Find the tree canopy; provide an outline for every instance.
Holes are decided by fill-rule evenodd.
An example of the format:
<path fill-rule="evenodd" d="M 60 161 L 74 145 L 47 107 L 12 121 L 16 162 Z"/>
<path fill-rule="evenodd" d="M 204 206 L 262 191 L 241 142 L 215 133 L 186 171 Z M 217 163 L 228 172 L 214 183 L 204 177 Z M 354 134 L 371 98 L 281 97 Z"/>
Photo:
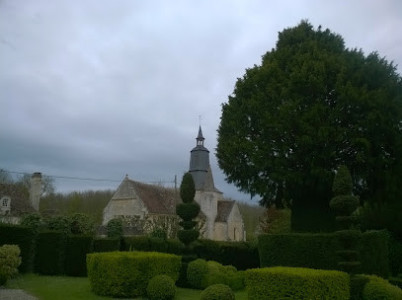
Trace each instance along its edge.
<path fill-rule="evenodd" d="M 330 198 L 334 173 L 338 165 L 347 165 L 354 179 L 354 191 L 364 201 L 394 201 L 398 196 L 398 187 L 401 183 L 402 131 L 402 80 L 394 65 L 374 52 L 366 56 L 362 50 L 346 48 L 342 37 L 328 30 L 316 29 L 307 21 L 302 21 L 298 26 L 281 31 L 275 48 L 263 55 L 261 64 L 248 69 L 242 78 L 238 78 L 233 92 L 222 106 L 221 121 L 218 130 L 217 160 L 229 183 L 233 183 L 242 191 L 261 197 L 261 204 L 267 206 L 273 204 L 282 205 L 284 200 L 294 209 L 300 206 L 321 206 L 326 209 Z"/>

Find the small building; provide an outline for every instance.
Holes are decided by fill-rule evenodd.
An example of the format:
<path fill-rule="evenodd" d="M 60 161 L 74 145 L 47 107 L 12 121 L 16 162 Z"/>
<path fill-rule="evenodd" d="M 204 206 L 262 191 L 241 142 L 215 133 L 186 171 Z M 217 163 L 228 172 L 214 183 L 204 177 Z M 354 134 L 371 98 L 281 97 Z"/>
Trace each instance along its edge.
<path fill-rule="evenodd" d="M 5 223 L 18 224 L 21 218 L 24 214 L 36 212 L 32 206 L 29 199 L 29 193 L 28 189 L 20 184 L 8 183 L 0 184 L 0 222 Z"/>
<path fill-rule="evenodd" d="M 125 235 L 142 234 L 149 233 L 158 228 L 163 228 L 169 237 L 176 235 L 177 220 L 177 216 L 175 212 L 178 197 L 177 193 L 174 189 L 161 186 L 147 184 L 131 180 L 127 175 L 119 186 L 117 190 L 103 211 L 103 223 L 104 227 L 111 219 L 118 218 L 123 220 L 124 231 Z"/>

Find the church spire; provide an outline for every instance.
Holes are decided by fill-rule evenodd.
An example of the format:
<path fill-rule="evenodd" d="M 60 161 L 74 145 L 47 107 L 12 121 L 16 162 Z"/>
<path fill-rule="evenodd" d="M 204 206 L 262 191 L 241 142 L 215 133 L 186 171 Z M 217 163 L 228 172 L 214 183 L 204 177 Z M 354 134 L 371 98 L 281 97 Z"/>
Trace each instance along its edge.
<path fill-rule="evenodd" d="M 196 139 L 197 140 L 196 145 L 199 146 L 204 146 L 204 142 L 205 138 L 203 136 L 201 126 L 200 124 L 199 128 L 198 135 Z"/>

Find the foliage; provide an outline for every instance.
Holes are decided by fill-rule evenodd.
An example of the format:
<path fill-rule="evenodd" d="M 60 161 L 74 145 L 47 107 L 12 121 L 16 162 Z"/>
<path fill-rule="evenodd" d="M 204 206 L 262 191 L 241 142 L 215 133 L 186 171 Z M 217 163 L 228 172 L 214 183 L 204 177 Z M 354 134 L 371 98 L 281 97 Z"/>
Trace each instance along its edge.
<path fill-rule="evenodd" d="M 400 276 L 402 280 L 402 240 L 399 239 L 395 236 L 391 234 L 389 238 L 389 250 L 390 270 L 392 275 L 395 276 L 401 275 Z"/>
<path fill-rule="evenodd" d="M 37 213 L 32 213 L 30 214 L 24 215 L 21 220 L 20 225 L 32 228 L 33 229 L 35 233 L 37 233 L 43 225 L 41 218 L 41 216 Z"/>
<path fill-rule="evenodd" d="M 153 237 L 157 237 L 165 239 L 167 238 L 171 239 L 176 238 L 178 229 L 178 217 L 175 215 L 165 215 L 157 216 L 154 215 L 150 216 L 146 216 L 144 227 L 144 231 L 149 233 Z"/>
<path fill-rule="evenodd" d="M 195 186 L 194 181 L 191 174 L 188 172 L 183 175 L 182 182 L 180 188 L 180 196 L 184 204 L 185 203 L 190 203 L 194 200 L 195 194 Z"/>
<path fill-rule="evenodd" d="M 86 261 L 86 255 L 93 251 L 93 235 L 69 235 L 66 242 L 65 253 L 65 263 L 64 267 L 66 275 L 73 276 L 87 276 Z"/>
<path fill-rule="evenodd" d="M 207 261 L 203 259 L 197 259 L 188 263 L 187 274 L 187 280 L 190 285 L 191 286 L 198 289 L 203 289 L 214 284 L 225 284 L 229 286 L 234 290 L 239 290 L 244 288 L 243 277 L 244 276 L 242 271 L 237 271 L 236 267 L 230 266 L 225 266 L 217 262 L 213 261 Z"/>
<path fill-rule="evenodd" d="M 51 231 L 42 231 L 37 235 L 36 242 L 36 246 L 34 266 L 34 271 L 39 274 L 48 275 L 57 275 L 64 274 L 64 262 L 65 256 L 66 236 L 63 232 Z"/>
<path fill-rule="evenodd" d="M 85 235 L 89 235 L 94 234 L 94 223 L 90 217 L 84 214 L 80 213 L 76 213 L 69 217 L 70 221 L 70 229 L 72 234 L 76 234 L 80 235 L 84 234 Z"/>
<path fill-rule="evenodd" d="M 363 299 L 370 300 L 384 299 L 385 300 L 393 300 L 402 299 L 402 291 L 399 287 L 392 285 L 386 280 L 382 278 L 372 275 L 361 275 L 369 279 L 364 288 L 362 293 Z"/>
<path fill-rule="evenodd" d="M 108 237 L 111 238 L 121 238 L 123 234 L 123 223 L 121 219 L 119 218 L 114 218 L 109 221 L 106 226 L 107 234 Z"/>
<path fill-rule="evenodd" d="M 147 295 L 150 300 L 170 300 L 174 299 L 176 292 L 176 288 L 175 283 L 172 278 L 166 275 L 157 275 L 150 280 L 147 287 Z"/>
<path fill-rule="evenodd" d="M 300 267 L 331 270 L 339 270 L 338 262 L 339 258 L 338 250 L 341 249 L 341 242 L 339 238 L 340 233 L 322 233 L 320 234 L 294 233 L 290 234 L 271 235 L 269 234 L 260 235 L 258 239 L 258 247 L 261 267 L 283 266 L 294 267 Z M 387 278 L 389 273 L 388 237 L 385 231 L 375 231 L 360 233 L 353 231 L 354 238 L 351 242 L 356 243 L 359 254 L 360 267 L 355 271 L 359 273 L 374 274 Z"/>
<path fill-rule="evenodd" d="M 174 282 L 178 279 L 181 262 L 181 258 L 175 255 L 153 252 L 109 252 L 107 253 L 92 253 L 87 256 L 88 279 L 90 280 L 91 288 L 97 295 L 101 295 L 115 297 L 135 297 L 145 295 L 147 286 L 150 279 L 157 275 L 168 275 Z"/>
<path fill-rule="evenodd" d="M 207 260 L 211 260 L 216 261 L 224 265 L 232 265 L 239 270 L 245 270 L 251 268 L 255 268 L 259 266 L 260 262 L 258 250 L 256 242 L 238 242 L 220 241 L 206 240 L 202 239 L 197 241 L 194 245 L 194 250 L 198 257 Z"/>
<path fill-rule="evenodd" d="M 40 209 L 41 214 L 47 216 L 51 217 L 59 215 L 66 215 L 76 213 L 83 213 L 91 217 L 97 225 L 101 225 L 103 218 L 103 210 L 114 194 L 114 191 L 110 190 L 105 190 L 103 191 L 93 191 L 73 192 L 66 194 L 57 193 L 47 195 L 41 198 Z"/>
<path fill-rule="evenodd" d="M 286 203 L 291 204 L 293 228 L 297 230 L 331 230 L 333 219 L 328 207 L 334 171 L 341 164 L 348 165 L 353 176 L 355 192 L 363 202 L 368 201 L 378 203 L 400 201 L 398 189 L 401 177 L 402 135 L 400 124 L 402 116 L 402 81 L 394 65 L 373 52 L 366 57 L 362 50 L 346 49 L 342 37 L 320 27 L 316 30 L 306 21 L 302 21 L 298 26 L 281 31 L 275 48 L 263 55 L 261 65 L 247 69 L 244 76 L 238 79 L 234 90 L 222 107 L 221 121 L 218 130 L 217 157 L 219 166 L 224 172 L 229 183 L 234 183 L 241 191 L 261 196 L 261 204 L 266 205 Z M 305 214 L 317 209 L 315 222 L 303 222 Z"/>
<path fill-rule="evenodd" d="M 245 279 L 248 292 L 249 299 L 257 300 L 266 299 L 339 299 L 349 299 L 350 292 L 349 279 L 349 274 L 338 271 L 317 270 L 304 268 L 276 267 L 271 268 L 251 269 L 246 271 Z"/>
<path fill-rule="evenodd" d="M 286 208 L 287 209 L 278 209 L 274 206 L 270 206 L 272 207 L 267 208 L 263 216 L 261 217 L 259 227 L 262 233 L 278 234 L 289 233 L 291 232 L 291 210 Z"/>
<path fill-rule="evenodd" d="M 165 239 L 167 240 L 157 238 L 153 238 L 149 236 L 133 236 L 129 237 L 124 237 L 122 241 L 122 251 L 149 251 L 164 252 L 174 254 L 182 254 L 184 246 L 181 242 L 176 239 Z"/>
<path fill-rule="evenodd" d="M 182 182 L 180 188 L 180 195 L 183 202 L 176 205 L 176 213 L 183 221 L 179 223 L 183 228 L 176 233 L 180 241 L 188 248 L 190 244 L 196 240 L 199 236 L 199 230 L 197 227 L 197 222 L 189 222 L 197 217 L 200 211 L 200 206 L 194 201 L 195 191 L 195 187 L 193 178 L 191 174 L 188 172 L 183 175 Z"/>
<path fill-rule="evenodd" d="M 94 252 L 106 252 L 119 251 L 120 249 L 120 239 L 118 238 L 95 238 L 93 241 L 93 248 Z"/>
<path fill-rule="evenodd" d="M 45 226 L 48 228 L 46 229 L 57 231 L 64 232 L 62 233 L 67 234 L 71 233 L 70 224 L 70 219 L 66 216 L 52 216 L 54 217 L 49 217 L 44 220 Z"/>
<path fill-rule="evenodd" d="M 18 267 L 21 263 L 20 250 L 17 245 L 10 245 L 4 244 L 6 245 L 0 246 L 0 286 L 5 284 L 7 280 L 18 274 Z"/>
<path fill-rule="evenodd" d="M 36 234 L 32 228 L 19 225 L 15 225 L 3 224 L 0 223 L 0 245 L 7 244 L 11 244 L 16 245 L 20 248 L 22 261 L 18 269 L 21 273 L 33 271 L 33 263 L 35 252 L 35 238 Z"/>
<path fill-rule="evenodd" d="M 265 209 L 259 205 L 251 204 L 244 202 L 237 202 L 238 206 L 243 219 L 243 221 L 246 233 L 246 237 L 247 241 L 251 241 L 255 239 L 258 230 L 260 217 L 264 214 Z"/>
<path fill-rule="evenodd" d="M 202 292 L 200 298 L 202 300 L 233 300 L 235 299 L 235 295 L 233 291 L 232 291 L 230 287 L 224 284 L 215 284 L 208 287 L 203 291 Z"/>

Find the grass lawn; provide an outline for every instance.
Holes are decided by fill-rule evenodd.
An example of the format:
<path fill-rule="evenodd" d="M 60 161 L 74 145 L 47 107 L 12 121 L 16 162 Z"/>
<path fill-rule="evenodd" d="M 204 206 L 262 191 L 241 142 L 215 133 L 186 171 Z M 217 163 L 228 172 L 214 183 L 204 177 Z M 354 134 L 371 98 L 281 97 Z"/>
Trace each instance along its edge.
<path fill-rule="evenodd" d="M 63 300 L 80 299 L 84 300 L 101 299 L 114 299 L 112 298 L 98 296 L 91 292 L 88 278 L 84 277 L 49 276 L 41 276 L 34 274 L 26 274 L 18 276 L 20 277 L 8 281 L 5 288 L 17 289 L 21 289 L 41 300 Z M 175 300 L 184 300 L 199 299 L 201 291 L 191 289 L 177 288 L 177 292 Z M 236 300 L 247 300 L 247 291 L 241 291 L 236 293 Z M 146 299 L 144 298 L 136 298 L 139 299 Z"/>

